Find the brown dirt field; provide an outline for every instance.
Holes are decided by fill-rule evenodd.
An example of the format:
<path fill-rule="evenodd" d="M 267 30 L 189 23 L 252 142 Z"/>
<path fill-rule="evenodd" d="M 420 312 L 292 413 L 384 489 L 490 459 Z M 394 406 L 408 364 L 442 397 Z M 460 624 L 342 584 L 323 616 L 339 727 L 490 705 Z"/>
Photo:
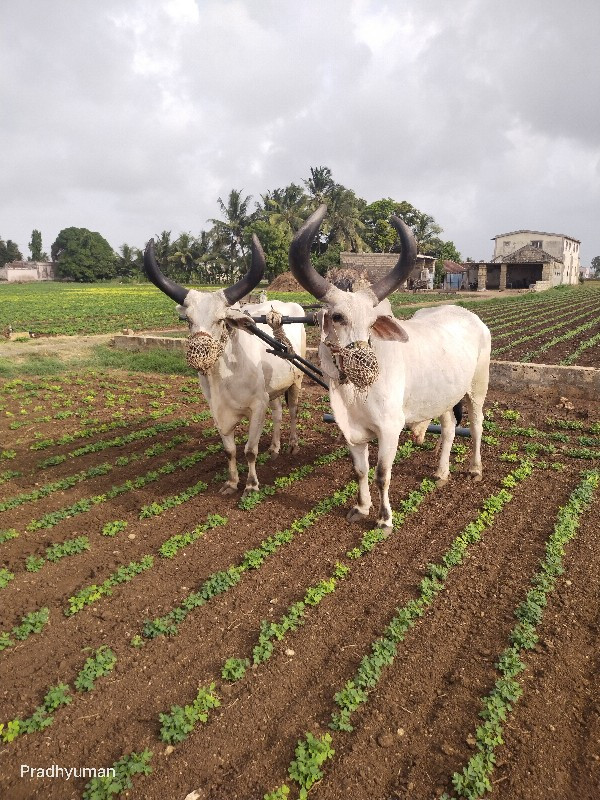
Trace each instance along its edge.
<path fill-rule="evenodd" d="M 86 410 L 100 423 L 139 406 L 145 416 L 175 401 L 181 404 L 156 422 L 181 419 L 206 408 L 187 378 L 110 373 L 86 376 L 84 382 L 29 379 L 13 392 L 0 391 L 2 449 L 17 454 L 0 462 L 0 469 L 23 473 L 0 484 L 0 502 L 102 463 L 111 463 L 111 471 L 0 513 L 0 530 L 16 527 L 19 537 L 0 544 L 0 563 L 16 575 L 0 593 L 0 631 L 10 631 L 27 612 L 47 606 L 51 621 L 42 631 L 0 653 L 0 722 L 31 715 L 51 685 L 70 684 L 73 703 L 57 710 L 49 728 L 0 744 L 0 797 L 10 800 L 69 800 L 82 797 L 86 779 L 21 778 L 20 766 L 107 767 L 126 753 L 152 750 L 151 775 L 134 777 L 129 799 L 182 800 L 195 789 L 202 800 L 258 800 L 284 782 L 298 741 L 308 732 L 326 734 L 334 699 L 401 605 L 416 597 L 427 563 L 436 562 L 514 466 L 499 457 L 513 446 L 523 456 L 527 443 L 555 444 L 557 453 L 536 456 L 564 464 L 562 471 L 541 467 L 512 491 L 514 495 L 461 565 L 452 570 L 441 593 L 405 639 L 365 705 L 353 714 L 353 732 L 331 732 L 336 755 L 323 766 L 324 777 L 309 793 L 318 800 L 428 799 L 452 790 L 451 777 L 474 752 L 469 742 L 478 721 L 479 699 L 488 692 L 497 676 L 494 665 L 515 622 L 514 614 L 538 566 L 558 512 L 580 480 L 581 470 L 600 467 L 600 443 L 589 460 L 569 456 L 562 448 L 581 447 L 580 435 L 600 437 L 592 426 L 600 421 L 600 401 L 576 401 L 574 410 L 557 409 L 558 397 L 514 396 L 491 393 L 487 403 L 500 430 L 483 448 L 484 479 L 472 484 L 459 461 L 449 485 L 435 490 L 393 535 L 357 561 L 346 556 L 373 523 L 347 524 L 343 508 L 334 508 L 270 556 L 258 569 L 244 572 L 238 584 L 191 612 L 174 635 L 145 640 L 144 647 L 131 647 L 131 637 L 142 633 L 144 621 L 167 613 L 213 573 L 241 563 L 244 552 L 284 529 L 354 477 L 347 456 L 266 497 L 250 512 L 238 507 L 239 496 L 222 497 L 213 478 L 226 461 L 221 453 L 61 521 L 49 529 L 25 530 L 30 522 L 218 442 L 209 420 L 39 469 L 40 460 L 154 425 L 131 416 L 128 426 L 39 450 L 29 449 L 37 440 L 83 429 L 85 417 L 33 422 L 36 415 Z M 596 800 L 600 783 L 600 695 L 597 688 L 600 597 L 599 491 L 582 520 L 577 538 L 566 547 L 564 568 L 538 628 L 539 644 L 524 654 L 523 695 L 507 721 L 493 776 L 494 794 L 503 800 Z M 220 677 L 224 660 L 251 657 L 262 620 L 276 621 L 318 581 L 329 576 L 337 561 L 351 567 L 350 575 L 306 615 L 304 624 L 275 645 L 272 657 L 232 684 Z M 322 424 L 323 392 L 306 386 L 301 424 L 303 444 L 297 458 L 286 453 L 257 467 L 262 486 L 338 447 L 335 427 Z M 198 687 L 214 682 L 222 705 L 173 750 L 160 740 L 159 713 L 193 702 Z M 119 566 L 154 554 L 154 566 L 70 618 L 63 614 L 69 597 L 84 586 L 99 584 Z M 434 453 L 418 448 L 394 467 L 391 491 L 393 509 L 433 471 Z M 85 694 L 74 690 L 74 680 L 91 650 L 107 644 L 117 656 L 116 668 Z M 84 534 L 90 538 L 90 550 L 27 573 L 25 557 L 45 554 L 46 546 Z M 190 530 L 216 512 L 229 519 L 168 560 L 156 554 L 165 538 Z M 141 507 L 183 491 L 202 479 L 207 491 L 155 517 L 139 519 Z M 567 435 L 568 443 L 509 432 L 514 425 Z M 158 455 L 144 455 L 147 448 L 182 433 L 192 438 Z M 103 525 L 116 519 L 129 523 L 114 539 L 100 535 Z M 546 421 L 551 416 L 583 427 L 566 429 Z M 502 415 L 504 410 L 520 411 L 518 422 Z"/>

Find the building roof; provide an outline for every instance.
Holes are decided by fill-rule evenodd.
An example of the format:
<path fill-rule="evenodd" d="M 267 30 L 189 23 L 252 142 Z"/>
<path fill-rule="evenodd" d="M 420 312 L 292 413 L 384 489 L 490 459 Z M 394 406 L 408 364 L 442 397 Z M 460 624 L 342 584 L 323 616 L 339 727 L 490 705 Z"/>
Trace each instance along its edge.
<path fill-rule="evenodd" d="M 542 249 L 531 245 L 524 245 L 524 246 L 506 255 L 499 255 L 493 261 L 493 263 L 548 263 L 552 262 L 563 263 L 560 257 L 555 256 L 548 253 Z"/>
<path fill-rule="evenodd" d="M 512 236 L 516 234 L 533 234 L 543 236 L 549 236 L 565 238 L 575 242 L 580 243 L 581 240 L 575 238 L 564 234 L 558 234 L 539 231 L 524 229 L 519 230 L 498 235 L 492 237 L 492 241 L 493 241 L 499 238 L 503 238 L 507 236 Z"/>
<path fill-rule="evenodd" d="M 448 274 L 461 274 L 468 270 L 468 267 L 450 260 L 444 260 L 442 263 L 443 271 Z"/>

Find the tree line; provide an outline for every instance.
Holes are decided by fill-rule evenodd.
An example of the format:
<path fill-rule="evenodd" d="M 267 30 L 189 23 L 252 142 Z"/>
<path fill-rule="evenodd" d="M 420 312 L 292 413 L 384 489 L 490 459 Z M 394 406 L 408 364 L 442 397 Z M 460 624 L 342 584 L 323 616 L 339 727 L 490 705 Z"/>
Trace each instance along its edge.
<path fill-rule="evenodd" d="M 247 270 L 252 235 L 257 234 L 265 252 L 268 281 L 288 269 L 288 249 L 294 234 L 311 213 L 323 202 L 328 205 L 328 214 L 313 247 L 314 266 L 323 274 L 330 268 L 339 265 L 341 251 L 368 252 L 398 252 L 399 244 L 396 232 L 388 221 L 391 213 L 401 217 L 414 233 L 420 253 L 435 257 L 439 272 L 442 260 L 462 261 L 453 242 L 439 238 L 443 230 L 430 215 L 417 209 L 408 202 L 384 198 L 368 204 L 353 191 L 334 181 L 331 170 L 325 166 L 310 168 L 310 176 L 299 185 L 294 183 L 266 192 L 252 205 L 253 198 L 234 188 L 225 200 L 217 198 L 221 218 L 207 220 L 211 227 L 197 236 L 182 232 L 176 239 L 166 230 L 154 236 L 157 260 L 163 272 L 178 282 L 208 284 L 231 283 Z M 50 249 L 59 279 L 89 282 L 117 278 L 133 281 L 143 280 L 143 249 L 124 243 L 116 254 L 100 233 L 72 227 L 61 230 Z M 0 239 L 0 265 L 22 258 L 15 243 Z M 46 260 L 39 231 L 34 230 L 30 244 L 31 260 Z"/>

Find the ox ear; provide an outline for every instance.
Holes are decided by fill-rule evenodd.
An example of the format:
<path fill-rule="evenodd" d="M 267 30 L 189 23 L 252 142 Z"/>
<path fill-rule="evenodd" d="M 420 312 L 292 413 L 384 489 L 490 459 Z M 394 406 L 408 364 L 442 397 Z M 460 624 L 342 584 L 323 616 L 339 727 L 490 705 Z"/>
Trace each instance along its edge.
<path fill-rule="evenodd" d="M 395 341 L 404 342 L 408 341 L 408 335 L 404 329 L 396 319 L 388 316 L 378 316 L 371 329 L 375 336 L 380 339 L 388 341 Z"/>
<path fill-rule="evenodd" d="M 232 309 L 228 309 L 227 313 L 224 319 L 225 323 L 229 329 L 235 328 L 238 329 L 247 329 L 254 324 L 254 323 L 250 316 L 237 310 Z"/>
<path fill-rule="evenodd" d="M 322 332 L 321 339 L 325 339 L 333 332 L 333 328 L 330 315 L 326 309 L 322 309 L 316 315 Z"/>

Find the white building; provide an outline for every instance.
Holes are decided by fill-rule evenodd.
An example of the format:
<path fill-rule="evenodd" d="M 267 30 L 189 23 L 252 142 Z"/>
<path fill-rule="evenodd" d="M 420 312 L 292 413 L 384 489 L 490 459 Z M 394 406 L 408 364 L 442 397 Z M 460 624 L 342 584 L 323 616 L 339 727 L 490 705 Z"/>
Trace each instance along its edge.
<path fill-rule="evenodd" d="M 13 261 L 0 268 L 0 280 L 4 280 L 10 282 L 25 282 L 47 280 L 54 280 L 55 277 L 54 264 L 51 262 L 19 261 Z"/>
<path fill-rule="evenodd" d="M 495 244 L 492 262 L 510 265 L 528 266 L 531 271 L 532 283 L 542 283 L 538 288 L 546 288 L 563 284 L 578 284 L 580 270 L 580 240 L 565 235 L 529 230 L 520 230 L 492 237 Z M 539 276 L 533 269 L 535 264 L 538 268 Z"/>

